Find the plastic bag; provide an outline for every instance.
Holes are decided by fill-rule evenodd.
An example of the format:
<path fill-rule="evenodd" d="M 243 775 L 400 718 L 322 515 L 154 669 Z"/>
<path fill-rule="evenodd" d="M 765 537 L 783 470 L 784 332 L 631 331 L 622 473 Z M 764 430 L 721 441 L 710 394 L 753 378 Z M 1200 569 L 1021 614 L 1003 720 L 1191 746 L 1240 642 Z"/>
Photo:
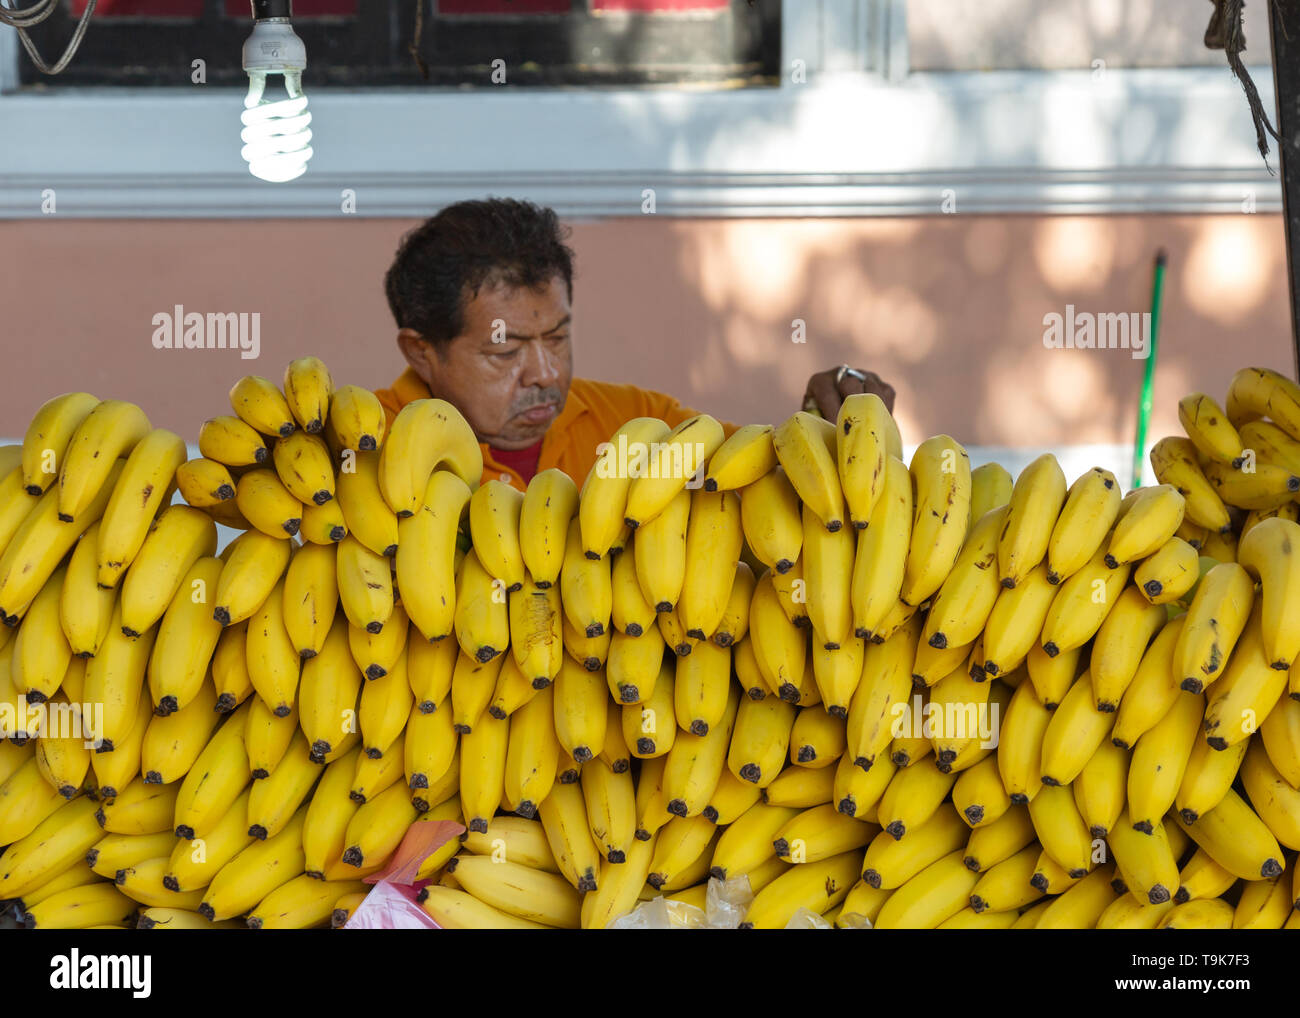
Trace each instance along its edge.
<path fill-rule="evenodd" d="M 738 929 L 754 897 L 747 874 L 722 881 L 713 877 L 708 881 L 706 901 L 707 925 L 708 929 Z"/>
<path fill-rule="evenodd" d="M 797 929 L 833 929 L 832 925 L 820 915 L 804 907 L 800 907 L 791 917 L 784 928 L 788 930 Z"/>
<path fill-rule="evenodd" d="M 414 879 L 425 859 L 452 838 L 457 837 L 466 830 L 462 825 L 451 821 L 418 821 L 411 824 L 387 868 L 362 880 L 375 886 L 342 928 L 351 929 L 441 929 L 417 902 L 418 890 L 431 881 Z"/>

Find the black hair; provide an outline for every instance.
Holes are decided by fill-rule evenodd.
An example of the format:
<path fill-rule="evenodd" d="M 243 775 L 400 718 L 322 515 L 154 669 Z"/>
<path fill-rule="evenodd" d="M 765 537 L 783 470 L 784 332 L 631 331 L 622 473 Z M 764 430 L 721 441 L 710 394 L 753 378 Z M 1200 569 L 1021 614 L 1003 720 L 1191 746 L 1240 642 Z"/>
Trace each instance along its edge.
<path fill-rule="evenodd" d="M 573 251 L 564 243 L 568 230 L 562 227 L 554 210 L 516 199 L 492 198 L 462 201 L 448 206 L 403 236 L 393 262 L 385 276 L 385 293 L 398 328 L 411 328 L 438 346 L 461 334 L 464 326 L 464 309 L 485 282 L 501 282 L 514 287 L 541 288 L 557 275 L 562 278 L 572 301 Z"/>

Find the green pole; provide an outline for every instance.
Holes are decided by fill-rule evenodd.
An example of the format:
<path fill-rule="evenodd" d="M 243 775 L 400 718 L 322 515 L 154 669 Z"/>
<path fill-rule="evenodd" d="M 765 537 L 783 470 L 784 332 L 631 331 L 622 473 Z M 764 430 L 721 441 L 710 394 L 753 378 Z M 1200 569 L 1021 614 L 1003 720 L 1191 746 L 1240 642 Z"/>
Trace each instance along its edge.
<path fill-rule="evenodd" d="M 1153 384 L 1157 358 L 1159 325 L 1164 276 L 1167 258 L 1165 250 L 1161 249 L 1156 254 L 1151 299 L 1151 324 L 1150 347 L 1146 362 L 1139 404 L 1134 454 L 1132 488 L 1141 487 L 1145 448 L 1153 399 Z"/>

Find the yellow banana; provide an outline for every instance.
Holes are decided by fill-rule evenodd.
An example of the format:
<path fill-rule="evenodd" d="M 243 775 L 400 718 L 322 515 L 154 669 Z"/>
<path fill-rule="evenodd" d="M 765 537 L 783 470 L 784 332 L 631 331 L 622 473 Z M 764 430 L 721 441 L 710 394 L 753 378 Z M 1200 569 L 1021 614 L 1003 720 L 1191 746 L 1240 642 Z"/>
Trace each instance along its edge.
<path fill-rule="evenodd" d="M 262 434 L 275 437 L 284 437 L 294 432 L 297 426 L 285 397 L 274 383 L 265 378 L 254 375 L 247 375 L 238 380 L 230 391 L 229 398 L 232 409 L 241 420 Z"/>
<path fill-rule="evenodd" d="M 303 873 L 305 866 L 302 837 L 306 808 L 298 811 L 287 826 L 278 834 L 263 841 L 257 840 L 237 853 L 218 871 L 202 894 L 202 901 L 197 910 L 210 921 L 222 921 L 249 911 L 274 890 Z"/>
<path fill-rule="evenodd" d="M 69 444 L 88 415 L 101 404 L 98 398 L 87 392 L 70 392 L 50 399 L 39 408 L 29 424 L 22 442 L 20 479 L 23 491 L 32 496 L 41 496 L 59 476 Z M 6 473 L 14 469 L 12 465 L 6 468 Z"/>
<path fill-rule="evenodd" d="M 1000 552 L 1007 531 L 1010 509 L 1001 507 L 989 511 L 972 529 L 950 572 L 935 596 L 921 634 L 921 641 L 936 649 L 971 644 L 984 628 L 998 598 L 1000 589 L 997 575 Z M 1017 574 L 1011 583 L 1003 582 L 1001 587 L 1014 588 L 1023 577 Z"/>
<path fill-rule="evenodd" d="M 286 368 L 283 384 L 284 395 L 295 420 L 304 431 L 310 434 L 320 434 L 329 415 L 330 402 L 334 391 L 334 384 L 329 370 L 319 358 L 306 356 L 292 360 Z"/>
<path fill-rule="evenodd" d="M 964 864 L 962 850 L 956 850 L 932 863 L 899 887 L 882 906 L 874 924 L 876 929 L 933 929 L 967 907 L 979 877 Z"/>
<path fill-rule="evenodd" d="M 199 431 L 199 450 L 201 456 L 229 468 L 233 468 L 266 464 L 270 459 L 270 451 L 257 431 L 237 417 L 229 415 L 221 415 L 205 421 Z"/>
<path fill-rule="evenodd" d="M 371 391 L 357 385 L 347 384 L 335 389 L 330 400 L 328 417 L 329 423 L 344 449 L 356 451 L 377 451 L 384 440 L 387 424 L 385 411 L 377 396 Z"/>
<path fill-rule="evenodd" d="M 456 476 L 470 489 L 478 487 L 482 472 L 482 453 L 472 429 L 455 407 L 442 399 L 422 399 L 406 404 L 398 413 L 381 448 L 378 468 L 379 484 L 385 499 L 400 519 L 415 515 L 426 502 L 432 475 L 440 465 Z"/>
<path fill-rule="evenodd" d="M 352 534 L 363 545 L 376 554 L 392 557 L 396 554 L 399 538 L 398 517 L 384 498 L 379 485 L 379 454 L 375 452 L 359 452 L 344 459 L 336 476 L 335 485 L 335 501 L 342 514 L 347 534 Z"/>
<path fill-rule="evenodd" d="M 538 586 L 544 589 L 557 581 L 568 550 L 569 523 L 578 513 L 578 489 L 570 477 L 556 467 L 535 474 L 525 491 L 519 517 L 518 540 L 524 565 Z"/>
<path fill-rule="evenodd" d="M 796 712 L 794 705 L 770 694 L 761 700 L 745 697 L 740 699 L 726 763 L 730 773 L 761 788 L 775 779 L 785 761 Z M 683 685 L 679 675 L 678 690 Z"/>
<path fill-rule="evenodd" d="M 1244 631 L 1234 650 L 1222 677 L 1207 693 L 1209 703 L 1204 712 L 1205 739 L 1213 749 L 1222 751 L 1251 736 L 1285 693 L 1287 686 L 1287 673 L 1270 666 L 1262 620 L 1263 612 L 1257 600 Z"/>
<path fill-rule="evenodd" d="M 655 418 L 634 418 L 623 425 L 597 451 L 597 457 L 581 488 L 578 512 L 584 552 L 588 558 L 603 558 L 615 544 L 624 525 L 630 486 L 639 475 L 650 470 L 650 454 L 664 442 L 670 430 L 664 422 Z"/>
<path fill-rule="evenodd" d="M 1180 641 L 1186 620 L 1186 615 L 1171 620 L 1157 635 L 1145 653 L 1134 677 L 1121 700 L 1111 735 L 1113 744 L 1121 748 L 1128 749 L 1135 745 L 1141 735 L 1155 725 L 1173 705 L 1180 693 L 1179 674 L 1174 668 L 1175 652 Z"/>
<path fill-rule="evenodd" d="M 470 487 L 453 472 L 436 469 L 429 478 L 415 510 L 398 524 L 399 539 L 395 559 L 397 583 L 402 592 L 402 600 L 412 624 L 429 640 L 440 640 L 454 631 L 457 529 L 471 498 Z M 380 562 L 376 561 L 369 568 L 378 568 Z M 340 551 L 348 543 L 346 539 L 340 546 Z"/>
<path fill-rule="evenodd" d="M 538 807 L 539 816 L 555 861 L 565 879 L 579 892 L 588 892 L 597 890 L 597 874 L 601 872 L 601 857 L 591 835 L 582 790 L 575 784 L 556 783 Z"/>
<path fill-rule="evenodd" d="M 835 424 L 800 410 L 776 428 L 773 437 L 775 451 L 789 481 L 803 503 L 821 522 L 825 529 L 833 532 L 843 527 L 845 520 L 845 505 L 837 464 L 837 436 Z"/>
<path fill-rule="evenodd" d="M 1243 798 L 1230 789 L 1221 802 L 1213 809 L 1198 818 L 1194 824 L 1187 824 L 1180 816 L 1174 815 L 1174 820 L 1183 831 L 1220 866 L 1237 877 L 1247 880 L 1272 879 L 1284 871 L 1284 857 L 1276 838 L 1260 817 Z"/>
<path fill-rule="evenodd" d="M 1162 485 L 1172 486 L 1184 497 L 1186 519 L 1213 532 L 1223 532 L 1231 527 L 1229 513 L 1219 493 L 1206 476 L 1197 458 L 1196 449 L 1192 442 L 1180 437 L 1171 436 L 1162 439 L 1153 446 L 1149 458 L 1157 480 Z"/>
<path fill-rule="evenodd" d="M 1139 565 L 1134 575 L 1135 583 L 1149 602 L 1154 605 L 1163 605 L 1180 599 L 1191 590 L 1200 577 L 1198 551 L 1192 545 L 1178 537 L 1173 537 Z"/>
<path fill-rule="evenodd" d="M 508 593 L 522 588 L 525 570 L 519 535 L 524 493 L 499 480 L 490 480 L 474 491 L 469 503 L 470 533 L 480 560 L 487 573 L 504 584 Z"/>
<path fill-rule="evenodd" d="M 1049 453 L 1037 458 L 1022 471 L 1014 486 L 997 540 L 996 556 L 998 573 L 1003 587 L 1014 588 L 1026 574 L 1045 558 L 1056 522 L 1066 498 L 1066 481 L 1056 457 Z"/>
<path fill-rule="evenodd" d="M 740 428 L 722 443 L 709 459 L 703 489 L 708 492 L 727 491 L 745 487 L 771 471 L 778 464 L 773 440 L 774 430 L 770 425 L 750 424 Z"/>
<path fill-rule="evenodd" d="M 375 634 L 379 634 L 394 612 L 394 594 L 391 567 L 388 559 L 371 551 L 350 535 L 336 545 L 336 575 L 340 606 L 349 624 Z M 453 605 L 449 592 L 454 589 L 449 581 L 446 587 L 433 588 L 427 593 L 410 582 L 403 601 L 412 621 L 417 621 L 417 604 L 421 621 L 426 618 L 424 605 L 431 601 L 445 605 L 449 631 Z M 399 572 L 398 583 L 403 581 Z"/>
<path fill-rule="evenodd" d="M 946 435 L 939 435 L 922 442 L 914 454 L 910 469 L 915 490 L 913 523 L 900 599 L 907 605 L 918 606 L 939 589 L 949 573 L 959 553 L 969 525 L 971 484 L 969 456 L 961 445 Z"/>
<path fill-rule="evenodd" d="M 1222 751 L 1216 750 L 1203 738 L 1197 738 L 1189 758 L 1174 803 L 1179 815 L 1189 824 L 1195 823 L 1199 816 L 1218 805 L 1231 787 L 1236 778 L 1248 748 L 1259 740 L 1237 742 Z"/>
<path fill-rule="evenodd" d="M 883 492 L 892 421 L 889 411 L 878 395 L 867 393 L 847 396 L 839 409 L 836 424 L 838 471 L 851 523 L 856 530 L 864 529 L 868 524 L 876 503 Z"/>
<path fill-rule="evenodd" d="M 1288 519 L 1276 517 L 1261 522 L 1242 537 L 1238 550 L 1238 561 L 1250 575 L 1260 580 L 1263 615 L 1262 619 L 1264 643 L 1271 666 L 1276 669 L 1287 670 L 1300 654 L 1300 631 L 1295 624 L 1293 614 L 1300 582 L 1300 549 L 1295 548 L 1295 543 L 1300 537 L 1300 524 Z"/>
<path fill-rule="evenodd" d="M 183 505 L 172 505 L 163 509 L 150 528 L 141 549 L 121 583 L 120 603 L 121 623 L 128 635 L 144 634 L 160 619 L 181 591 L 184 582 L 198 560 L 215 555 L 217 534 L 213 521 L 201 511 Z M 220 582 L 216 587 L 201 590 L 197 587 L 190 587 L 190 596 L 205 596 L 209 607 L 220 604 Z"/>
<path fill-rule="evenodd" d="M 336 616 L 320 654 L 303 663 L 298 688 L 297 705 L 300 726 L 308 741 L 312 757 L 316 763 L 324 762 L 346 742 L 348 735 L 356 733 L 358 699 L 364 679 L 351 654 L 347 639 L 347 625 L 342 616 Z"/>
<path fill-rule="evenodd" d="M 1195 392 L 1183 397 L 1178 404 L 1179 419 L 1189 438 L 1203 456 L 1226 463 L 1234 463 L 1242 454 L 1241 439 L 1228 416 L 1209 395 L 1201 392 Z"/>
<path fill-rule="evenodd" d="M 1081 646 L 1095 635 L 1120 597 L 1131 571 L 1131 564 L 1124 563 L 1112 568 L 1106 564 L 1104 548 L 1099 548 L 1090 560 L 1061 584 L 1044 621 L 1040 642 L 1049 657 Z"/>
<path fill-rule="evenodd" d="M 722 443 L 724 436 L 722 426 L 708 414 L 701 414 L 688 419 L 677 426 L 656 446 L 650 448 L 648 469 L 632 480 L 627 490 L 627 502 L 624 511 L 624 522 L 635 530 L 653 521 L 685 488 L 686 484 L 698 471 L 702 472 L 706 463 Z"/>
<path fill-rule="evenodd" d="M 1190 692 L 1199 692 L 1219 678 L 1250 616 L 1255 596 L 1253 580 L 1245 569 L 1234 562 L 1219 564 L 1206 573 L 1197 587 L 1174 655 L 1173 667 L 1181 687 Z"/>
<path fill-rule="evenodd" d="M 760 562 L 778 573 L 788 572 L 800 557 L 803 533 L 799 498 L 784 469 L 778 465 L 743 489 L 741 500 L 741 521 L 747 545 Z M 910 501 L 910 479 L 907 493 Z"/>

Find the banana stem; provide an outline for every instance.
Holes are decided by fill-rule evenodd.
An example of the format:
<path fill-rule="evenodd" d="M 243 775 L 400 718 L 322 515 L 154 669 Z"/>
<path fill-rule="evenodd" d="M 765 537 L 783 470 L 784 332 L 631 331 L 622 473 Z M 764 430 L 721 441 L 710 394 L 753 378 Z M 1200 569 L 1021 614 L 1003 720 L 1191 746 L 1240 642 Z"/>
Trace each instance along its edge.
<path fill-rule="evenodd" d="M 1132 488 L 1141 487 L 1147 435 L 1153 400 L 1153 386 L 1158 347 L 1159 322 L 1165 269 L 1167 259 L 1166 252 L 1162 249 L 1157 252 L 1152 286 L 1150 347 L 1146 363 L 1139 404 L 1134 452 Z"/>

